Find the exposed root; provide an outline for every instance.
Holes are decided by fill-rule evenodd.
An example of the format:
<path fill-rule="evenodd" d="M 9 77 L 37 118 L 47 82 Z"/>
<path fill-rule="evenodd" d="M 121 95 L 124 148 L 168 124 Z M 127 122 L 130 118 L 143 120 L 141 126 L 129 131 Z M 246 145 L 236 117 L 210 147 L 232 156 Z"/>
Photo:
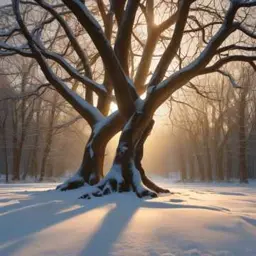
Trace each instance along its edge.
<path fill-rule="evenodd" d="M 105 195 L 109 195 L 109 194 L 117 192 L 120 193 L 125 192 L 130 190 L 124 185 L 124 182 L 121 182 L 121 183 L 115 179 L 111 178 L 112 179 L 104 179 L 100 182 L 94 187 L 93 191 L 86 193 L 79 198 L 82 199 L 91 199 L 91 197 L 101 197 Z"/>
<path fill-rule="evenodd" d="M 169 190 L 163 189 L 159 187 L 147 178 L 145 174 L 141 175 L 140 171 L 136 168 L 132 160 L 128 166 L 128 169 L 124 169 L 122 170 L 122 166 L 118 164 L 114 164 L 113 166 L 105 178 L 101 180 L 98 184 L 94 186 L 92 191 L 86 193 L 79 198 L 84 199 L 90 199 L 93 197 L 101 197 L 105 195 L 108 195 L 112 193 L 120 193 L 125 192 L 132 191 L 140 198 L 156 198 L 158 193 L 169 193 Z M 124 170 L 126 170 L 126 174 L 130 175 L 123 176 Z"/>
<path fill-rule="evenodd" d="M 125 182 L 121 182 L 121 183 L 115 179 L 108 179 L 110 180 L 106 180 L 102 183 L 101 181 L 98 185 L 96 185 L 94 190 L 90 192 L 86 193 L 79 198 L 82 199 L 90 199 L 93 197 L 100 197 L 114 193 L 120 193 L 132 191 L 132 190 L 131 186 L 128 186 Z M 138 189 L 134 190 L 135 194 L 140 198 L 156 198 L 157 196 L 158 195 L 154 192 L 147 189 L 142 186 Z"/>
<path fill-rule="evenodd" d="M 138 192 L 136 192 L 136 195 L 140 198 L 155 198 L 159 196 L 154 192 L 147 189 L 143 189 L 142 191 Z"/>
<path fill-rule="evenodd" d="M 93 197 L 100 197 L 114 193 L 120 193 L 125 192 L 134 191 L 136 195 L 140 198 L 156 198 L 158 193 L 170 193 L 170 191 L 166 189 L 162 188 L 158 186 L 148 178 L 145 174 L 140 177 L 139 172 L 135 172 L 138 174 L 133 176 L 137 178 L 133 180 L 132 184 L 128 185 L 118 171 L 118 167 L 114 166 L 107 176 L 94 186 L 92 191 L 86 193 L 79 198 L 84 199 L 90 199 Z M 65 182 L 57 187 L 56 189 L 61 191 L 65 191 L 69 190 L 76 189 L 85 185 L 84 179 L 80 175 L 75 175 Z"/>
<path fill-rule="evenodd" d="M 157 185 L 147 177 L 145 176 L 146 175 L 142 176 L 142 181 L 144 185 L 153 191 L 157 193 L 169 193 L 171 192 L 167 189 L 162 188 Z"/>
<path fill-rule="evenodd" d="M 142 177 L 140 172 L 136 167 L 134 161 L 132 161 L 130 167 L 131 177 L 131 181 L 133 189 L 138 197 L 141 198 L 155 198 L 157 197 L 157 193 L 156 193 L 149 188 L 151 187 L 145 187 L 142 183 Z"/>
<path fill-rule="evenodd" d="M 56 191 L 57 190 L 63 191 L 76 189 L 80 187 L 84 186 L 85 183 L 83 178 L 81 176 L 77 175 L 76 175 L 72 177 L 62 184 L 61 184 L 56 187 Z"/>

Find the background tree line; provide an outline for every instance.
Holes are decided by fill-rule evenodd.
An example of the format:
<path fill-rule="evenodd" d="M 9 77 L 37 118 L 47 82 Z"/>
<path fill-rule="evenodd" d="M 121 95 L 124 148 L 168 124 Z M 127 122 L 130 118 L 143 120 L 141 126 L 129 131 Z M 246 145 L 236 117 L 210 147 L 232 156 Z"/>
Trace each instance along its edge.
<path fill-rule="evenodd" d="M 45 178 L 59 177 L 76 168 L 81 157 L 82 148 L 87 136 L 86 133 L 86 123 L 82 121 L 58 94 L 54 89 L 45 88 L 38 74 L 38 67 L 33 60 L 22 59 L 19 57 L 12 57 L 1 62 L 0 103 L 0 120 L 1 174 L 5 175 L 6 183 L 10 180 L 24 180 L 28 177 L 34 180 L 41 181 Z M 36 91 L 39 87 L 41 87 L 43 91 Z"/>
<path fill-rule="evenodd" d="M 171 108 L 170 116 L 172 121 L 172 126 L 171 135 L 174 139 L 172 145 L 176 145 L 174 152 L 176 159 L 176 167 L 180 172 L 182 180 L 195 180 L 210 181 L 215 180 L 219 181 L 237 179 L 247 183 L 248 178 L 256 178 L 256 124 L 255 77 L 255 72 L 247 66 L 233 66 L 232 68 L 237 70 L 237 81 L 233 88 L 228 85 L 226 79 L 219 75 L 211 75 L 202 80 L 197 81 L 197 87 L 202 90 L 198 93 L 188 88 L 180 91 L 178 99 L 174 97 L 170 100 Z M 205 88 L 205 83 L 207 83 L 207 91 L 201 88 Z"/>

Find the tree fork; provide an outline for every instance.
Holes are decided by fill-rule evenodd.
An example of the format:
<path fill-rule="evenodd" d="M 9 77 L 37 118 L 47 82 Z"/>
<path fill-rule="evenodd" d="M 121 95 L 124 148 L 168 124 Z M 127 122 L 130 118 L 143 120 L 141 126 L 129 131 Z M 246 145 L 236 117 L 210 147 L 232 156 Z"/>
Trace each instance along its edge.
<path fill-rule="evenodd" d="M 122 132 L 116 152 L 116 155 L 111 169 L 107 175 L 94 187 L 95 189 L 93 192 L 87 193 L 80 197 L 83 199 L 89 199 L 93 196 L 98 197 L 109 194 L 113 192 L 122 192 L 131 191 L 135 192 L 138 197 L 148 197 L 152 198 L 157 197 L 157 193 L 166 192 L 170 192 L 159 187 L 147 178 L 143 169 L 139 170 L 137 167 L 141 160 L 143 155 L 141 153 L 144 143 L 153 127 L 154 121 L 152 121 L 150 117 L 141 113 L 135 113 L 126 124 Z M 135 158 L 137 158 L 137 166 L 136 163 Z"/>

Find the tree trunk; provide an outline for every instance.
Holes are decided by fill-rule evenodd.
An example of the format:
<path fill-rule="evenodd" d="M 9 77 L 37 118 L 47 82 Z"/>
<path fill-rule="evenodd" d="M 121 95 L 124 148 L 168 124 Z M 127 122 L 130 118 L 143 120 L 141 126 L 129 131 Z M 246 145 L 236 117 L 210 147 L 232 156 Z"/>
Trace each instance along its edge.
<path fill-rule="evenodd" d="M 39 98 L 36 110 L 36 124 L 35 129 L 36 127 L 36 133 L 35 137 L 33 153 L 31 165 L 32 170 L 31 174 L 32 173 L 35 179 L 36 180 L 37 180 L 38 170 L 38 160 L 39 142 L 39 136 L 41 135 L 40 124 L 40 115 L 41 111 L 40 111 L 42 103 L 42 100 L 40 99 Z"/>
<path fill-rule="evenodd" d="M 192 181 L 196 180 L 195 179 L 195 170 L 194 159 L 194 155 L 191 153 L 194 151 L 190 152 L 189 157 L 188 155 L 189 165 L 189 179 Z"/>
<path fill-rule="evenodd" d="M 11 179 L 16 180 L 20 180 L 20 169 L 21 159 L 22 149 L 19 145 L 19 147 L 14 149 L 14 154 L 13 171 L 13 178 Z"/>
<path fill-rule="evenodd" d="M 54 92 L 53 97 L 51 107 L 49 111 L 49 123 L 46 134 L 45 145 L 43 152 L 42 162 L 41 163 L 40 176 L 39 180 L 40 182 L 43 181 L 45 174 L 46 165 L 51 149 L 53 138 L 53 132 L 55 120 L 57 118 L 56 115 L 56 109 L 58 101 L 58 94 Z M 86 91 L 88 94 L 89 99 L 92 92 L 89 90 L 87 90 Z"/>
<path fill-rule="evenodd" d="M 240 182 L 243 183 L 248 183 L 248 174 L 246 156 L 246 147 L 247 149 L 246 140 L 245 120 L 246 104 L 246 102 L 247 88 L 243 88 L 245 89 L 242 89 L 239 105 L 239 164 Z"/>
<path fill-rule="evenodd" d="M 28 156 L 27 163 L 27 164 L 22 175 L 22 180 L 25 181 L 27 177 L 27 175 L 30 173 L 31 174 L 30 170 L 31 172 L 32 160 L 34 150 L 33 149 L 28 152 L 30 152 Z"/>
<path fill-rule="evenodd" d="M 227 181 L 231 181 L 230 180 L 232 177 L 232 153 L 231 148 L 229 144 L 231 143 L 227 142 L 226 145 L 226 159 L 227 157 L 226 162 L 226 177 Z"/>
<path fill-rule="evenodd" d="M 33 105 L 31 108 L 27 116 L 25 114 L 25 104 L 23 99 L 22 103 L 21 116 L 20 125 L 19 127 L 21 131 L 18 128 L 18 121 L 17 117 L 18 115 L 19 114 L 15 113 L 16 117 L 16 120 L 13 119 L 13 132 L 14 130 L 13 139 L 13 148 L 14 146 L 13 153 L 13 180 L 20 180 L 20 171 L 21 161 L 24 144 L 27 134 L 29 125 L 32 119 L 33 115 Z M 17 109 L 14 110 L 17 111 Z M 19 131 L 20 135 L 19 137 Z"/>
<path fill-rule="evenodd" d="M 105 151 L 107 144 L 122 128 L 124 124 L 124 121 L 120 114 L 116 112 L 107 118 L 93 126 L 91 134 L 86 144 L 82 161 L 81 165 L 76 174 L 65 182 L 56 188 L 63 191 L 71 189 L 75 189 L 82 186 L 86 183 L 87 184 L 94 185 L 98 183 L 103 176 L 103 167 L 104 163 Z"/>
<path fill-rule="evenodd" d="M 42 164 L 41 162 L 40 176 L 39 181 L 42 182 L 44 178 L 45 174 L 45 170 L 48 157 L 51 149 L 52 141 L 52 137 L 50 134 L 49 138 L 47 135 L 46 145 L 43 153 Z"/>
<path fill-rule="evenodd" d="M 223 151 L 222 147 L 220 147 L 222 148 L 217 151 L 216 164 L 216 177 L 217 181 L 223 181 L 224 179 L 223 161 L 224 157 L 223 156 Z"/>
<path fill-rule="evenodd" d="M 7 184 L 9 181 L 9 173 L 8 158 L 7 145 L 5 141 L 4 145 L 5 149 L 4 147 L 5 162 L 5 176 L 6 174 L 5 180 Z"/>
<path fill-rule="evenodd" d="M 179 163 L 181 176 L 181 179 L 183 182 L 187 180 L 187 176 L 186 163 L 185 155 L 181 146 L 178 150 Z"/>
<path fill-rule="evenodd" d="M 43 152 L 42 162 L 41 163 L 40 176 L 39 180 L 40 182 L 43 181 L 45 174 L 45 170 L 48 157 L 49 156 L 52 144 L 53 134 L 53 126 L 55 113 L 56 105 L 54 102 L 54 104 L 52 107 L 50 119 L 48 130 L 46 135 L 45 146 Z"/>
<path fill-rule="evenodd" d="M 9 181 L 9 173 L 8 158 L 7 144 L 6 131 L 5 123 L 4 122 L 3 130 L 2 135 L 3 133 L 3 151 L 5 166 L 5 180 L 7 184 Z"/>
<path fill-rule="evenodd" d="M 211 181 L 213 180 L 212 169 L 211 151 L 210 146 L 210 141 L 211 137 L 210 134 L 209 125 L 207 117 L 205 119 L 205 123 L 206 123 L 204 131 L 205 131 L 205 135 L 203 139 L 204 140 L 204 144 L 206 153 L 206 170 L 205 177 L 207 181 Z"/>
<path fill-rule="evenodd" d="M 13 156 L 12 173 L 12 180 L 18 180 L 20 179 L 19 168 L 20 161 L 18 151 L 18 137 L 17 139 L 18 134 L 17 119 L 15 121 L 14 117 L 15 119 L 14 115 L 17 116 L 17 112 L 16 114 L 14 110 L 13 115 L 12 125 L 13 131 L 12 142 L 13 152 Z M 13 107 L 16 108 L 16 106 Z"/>
<path fill-rule="evenodd" d="M 210 182 L 213 180 L 212 170 L 211 155 L 210 149 L 209 146 L 206 149 L 206 157 L 207 165 L 206 176 L 206 180 Z"/>
<path fill-rule="evenodd" d="M 156 192 L 153 192 L 154 188 L 158 189 L 159 187 L 154 184 L 145 174 L 145 173 L 142 167 L 139 171 L 136 166 L 141 166 L 140 162 L 143 154 L 143 147 L 142 147 L 152 128 L 152 122 L 150 117 L 141 113 L 136 112 L 127 123 L 123 130 L 120 138 L 112 168 L 106 176 L 95 187 L 95 191 L 85 194 L 80 198 L 89 199 L 93 196 L 99 197 L 110 193 L 114 191 L 121 192 L 133 190 L 138 197 L 155 197 L 157 196 Z"/>
<path fill-rule="evenodd" d="M 196 157 L 198 166 L 199 178 L 201 181 L 205 181 L 205 178 L 204 167 L 202 159 L 202 155 L 198 154 L 196 154 Z"/>
<path fill-rule="evenodd" d="M 141 177 L 142 181 L 144 185 L 157 193 L 168 193 L 169 191 L 158 186 L 147 177 L 145 173 L 144 169 L 142 166 L 142 161 L 144 153 L 144 145 L 153 128 L 155 122 L 152 120 L 151 122 L 145 130 L 137 146 L 136 145 L 135 156 L 135 165 L 138 170 L 139 170 Z"/>

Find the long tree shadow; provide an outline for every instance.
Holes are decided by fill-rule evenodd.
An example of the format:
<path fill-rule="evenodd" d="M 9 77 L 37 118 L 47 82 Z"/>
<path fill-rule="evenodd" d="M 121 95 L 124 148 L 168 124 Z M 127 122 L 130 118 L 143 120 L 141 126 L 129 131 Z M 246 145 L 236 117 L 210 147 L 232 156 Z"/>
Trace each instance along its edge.
<path fill-rule="evenodd" d="M 134 197 L 125 197 L 121 200 L 116 201 L 116 207 L 109 211 L 105 217 L 101 225 L 85 246 L 83 250 L 79 254 L 80 256 L 89 255 L 109 255 L 113 246 L 115 242 L 120 236 L 127 226 L 132 218 L 135 214 L 139 208 L 141 208 L 143 204 L 143 200 L 140 200 Z"/>
<path fill-rule="evenodd" d="M 24 192 L 29 196 L 28 200 L 14 206 L 7 207 L 6 211 L 1 214 L 0 221 L 0 255 L 10 255 L 26 245 L 32 235 L 57 224 L 100 207 L 110 204 L 115 205 L 112 209 L 108 211 L 98 229 L 92 236 L 90 240 L 85 241 L 84 249 L 79 254 L 80 256 L 89 255 L 106 255 L 110 254 L 112 247 L 125 229 L 137 211 L 141 208 L 158 208 L 162 209 L 189 208 L 198 208 L 208 210 L 222 211 L 223 209 L 211 207 L 180 204 L 168 202 L 159 202 L 155 200 L 151 200 L 147 201 L 139 199 L 134 195 L 129 193 L 119 194 L 115 194 L 101 198 L 95 198 L 91 200 L 75 200 L 79 193 L 61 192 L 51 193 L 43 192 Z M 79 205 L 77 208 L 71 208 L 75 205 Z M 66 195 L 70 199 L 65 199 Z M 99 217 L 99 222 L 102 220 Z"/>
<path fill-rule="evenodd" d="M 184 204 L 174 204 L 167 202 L 158 202 L 154 200 L 141 200 L 136 198 L 130 197 L 124 197 L 125 200 L 118 200 L 115 208 L 108 212 L 103 221 L 97 232 L 92 236 L 89 242 L 85 245 L 84 249 L 80 252 L 79 256 L 90 255 L 111 255 L 111 251 L 113 246 L 118 239 L 126 228 L 133 217 L 138 210 L 143 208 L 154 209 L 197 209 L 213 211 L 222 212 L 228 212 L 229 210 L 225 208 L 218 207 L 204 206 Z"/>
<path fill-rule="evenodd" d="M 22 201 L 18 204 L 7 206 L 0 214 L 0 255 L 9 255 L 25 245 L 27 241 L 27 237 L 33 234 L 71 218 L 79 215 L 99 207 L 101 207 L 111 202 L 111 200 L 99 200 L 87 201 L 75 199 L 78 198 L 77 193 L 74 196 L 74 200 L 64 200 L 66 193 L 64 192 L 59 192 L 47 194 L 49 192 L 19 192 L 28 195 L 28 199 Z M 82 207 L 69 211 L 65 211 L 75 205 L 79 205 Z"/>

